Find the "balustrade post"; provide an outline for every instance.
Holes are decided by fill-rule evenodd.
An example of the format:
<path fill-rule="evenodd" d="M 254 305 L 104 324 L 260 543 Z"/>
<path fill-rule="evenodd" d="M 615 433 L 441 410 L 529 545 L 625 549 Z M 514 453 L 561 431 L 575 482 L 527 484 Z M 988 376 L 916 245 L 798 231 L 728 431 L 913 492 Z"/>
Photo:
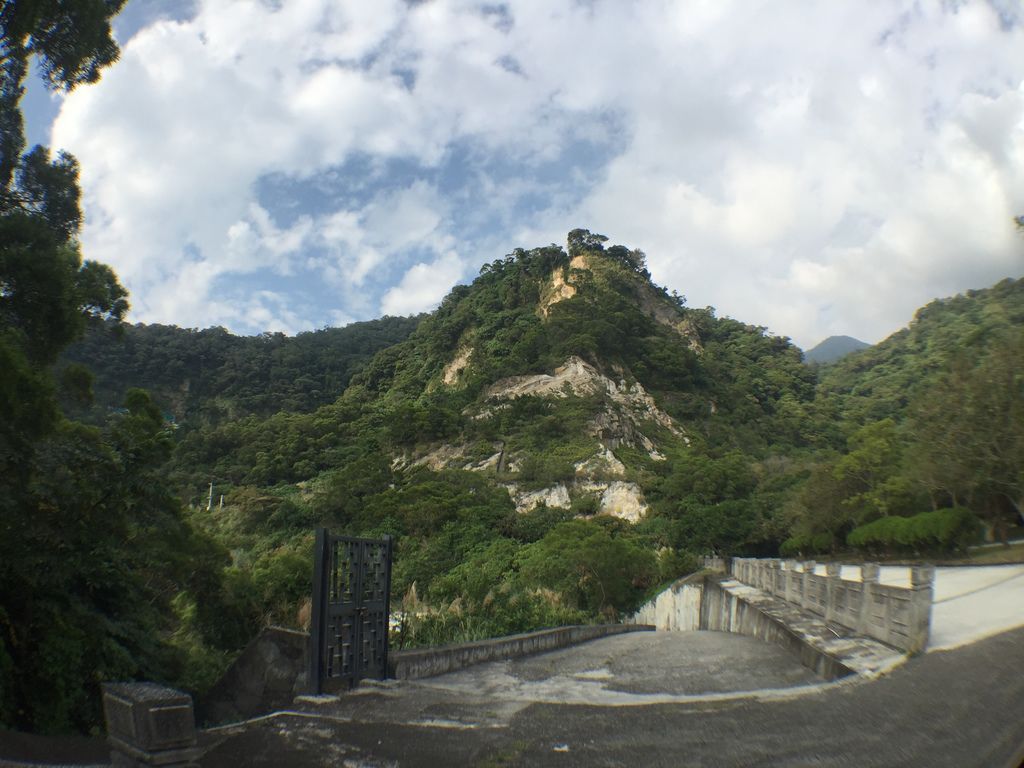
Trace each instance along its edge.
<path fill-rule="evenodd" d="M 909 630 L 911 635 L 909 652 L 917 654 L 924 651 L 928 643 L 930 632 L 930 626 L 934 592 L 934 582 L 935 570 L 934 566 L 913 566 L 910 573 L 911 581 L 910 623 Z"/>
<path fill-rule="evenodd" d="M 828 563 L 826 566 L 826 587 L 822 614 L 826 622 L 835 622 L 835 608 L 836 594 L 841 585 L 841 565 L 836 563 Z"/>
<path fill-rule="evenodd" d="M 801 606 L 806 609 L 811 608 L 812 582 L 816 567 L 816 561 L 806 561 L 803 565 L 803 580 L 801 600 Z"/>
<path fill-rule="evenodd" d="M 862 602 L 860 607 L 857 631 L 861 635 L 872 636 L 871 628 L 874 597 L 874 588 L 878 583 L 880 570 L 878 564 L 864 563 L 861 567 L 861 577 L 862 585 L 861 598 Z"/>

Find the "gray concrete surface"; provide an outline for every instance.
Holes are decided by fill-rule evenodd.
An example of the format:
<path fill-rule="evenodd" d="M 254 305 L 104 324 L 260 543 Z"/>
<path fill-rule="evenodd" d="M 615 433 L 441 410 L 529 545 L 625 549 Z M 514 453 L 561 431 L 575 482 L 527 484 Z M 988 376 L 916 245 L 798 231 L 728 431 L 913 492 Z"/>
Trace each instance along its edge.
<path fill-rule="evenodd" d="M 401 680 L 418 679 L 452 672 L 481 663 L 511 659 L 573 646 L 603 637 L 639 631 L 652 631 L 654 627 L 635 624 L 573 625 L 469 642 L 433 647 L 416 648 L 391 652 L 388 659 L 389 677 Z"/>
<path fill-rule="evenodd" d="M 561 650 L 422 681 L 422 687 L 465 693 L 479 693 L 525 701 L 544 701 L 552 703 L 645 703 L 647 695 L 659 694 L 663 698 L 776 688 L 819 683 L 819 679 L 786 650 L 748 637 L 712 632 L 649 632 L 609 638 Z"/>
<path fill-rule="evenodd" d="M 608 685 L 598 671 L 617 669 L 639 689 L 653 682 L 649 674 L 630 664 L 636 649 L 591 644 L 588 661 L 545 659 L 484 666 L 431 680 L 365 688 L 335 701 L 308 701 L 298 709 L 245 725 L 206 733 L 204 768 L 227 766 L 535 766 L 865 766 L 1009 767 L 1024 744 L 1024 677 L 1016 672 L 1024 666 L 1024 628 L 953 650 L 922 654 L 874 682 L 854 679 L 826 684 L 800 685 L 747 695 L 735 691 L 702 696 L 624 691 L 631 683 Z M 731 652 L 735 661 L 749 657 L 744 637 L 707 635 L 695 643 L 726 642 L 711 654 L 725 666 Z M 559 676 L 595 693 L 586 704 L 567 694 L 556 700 Z M 676 690 L 667 675 L 680 674 L 679 684 L 703 686 L 701 675 L 715 676 L 711 668 L 693 673 L 669 672 L 656 688 Z M 687 659 L 682 647 L 662 651 L 664 670 Z M 506 677 L 519 681 L 509 690 L 493 682 Z M 740 678 L 730 688 L 744 687 Z"/>

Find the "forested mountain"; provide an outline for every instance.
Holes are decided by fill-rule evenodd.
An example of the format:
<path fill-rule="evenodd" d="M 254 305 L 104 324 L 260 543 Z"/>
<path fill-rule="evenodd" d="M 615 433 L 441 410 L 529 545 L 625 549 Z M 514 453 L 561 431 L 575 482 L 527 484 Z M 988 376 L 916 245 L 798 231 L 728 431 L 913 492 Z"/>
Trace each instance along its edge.
<path fill-rule="evenodd" d="M 61 358 L 63 408 L 99 424 L 96 433 L 120 452 L 75 486 L 85 493 L 112 477 L 117 493 L 102 504 L 128 503 L 124 540 L 147 543 L 127 562 L 160 590 L 161 615 L 128 600 L 124 625 L 153 643 L 151 661 L 119 673 L 148 675 L 201 691 L 258 628 L 268 622 L 295 625 L 310 591 L 312 532 L 317 524 L 353 534 L 396 536 L 394 602 L 410 611 L 402 642 L 441 642 L 617 616 L 664 583 L 694 569 L 697 554 L 827 553 L 852 547 L 874 552 L 947 551 L 975 540 L 980 518 L 997 534 L 1014 523 L 1022 495 L 1022 281 L 928 305 L 910 327 L 875 347 L 821 369 L 805 365 L 797 347 L 758 328 L 694 307 L 650 282 L 642 253 L 575 229 L 567 245 L 518 250 L 483 267 L 476 281 L 454 288 L 435 312 L 422 318 L 393 318 L 310 334 L 239 339 L 219 329 L 96 326 Z M 67 484 L 59 468 L 88 454 L 85 427 L 67 423 L 81 445 L 39 454 L 47 478 L 36 486 L 64 511 L 88 498 Z M 114 559 L 117 544 L 105 534 L 96 538 Z M 216 503 L 206 508 L 211 481 Z"/>
<path fill-rule="evenodd" d="M 837 401 L 837 406 L 848 419 L 873 421 L 887 417 L 900 417 L 912 402 L 932 386 L 955 360 L 972 366 L 992 348 L 1004 343 L 1024 326 L 1024 280 L 1005 279 L 989 289 L 974 290 L 949 298 L 937 299 L 917 311 L 910 325 L 872 347 L 821 370 L 821 394 Z"/>
<path fill-rule="evenodd" d="M 1010 344 L 1021 323 L 1021 280 L 932 304 L 920 311 L 913 324 L 876 347 L 816 372 L 801 363 L 801 352 L 787 341 L 705 309 L 694 309 L 650 282 L 642 252 L 605 244 L 604 237 L 575 229 L 566 248 L 521 249 L 485 266 L 472 285 L 457 286 L 436 311 L 419 322 L 390 319 L 352 329 L 408 337 L 382 349 L 366 363 L 337 336 L 342 361 L 357 360 L 360 369 L 340 398 L 320 406 L 291 408 L 274 384 L 303 378 L 276 370 L 285 338 L 237 340 L 218 330 L 128 329 L 178 340 L 179 348 L 135 344 L 133 354 L 109 352 L 110 336 L 92 337 L 93 359 L 125 359 L 117 384 L 157 384 L 157 399 L 173 403 L 184 382 L 152 376 L 172 358 L 202 361 L 211 342 L 233 351 L 210 370 L 245 369 L 239 357 L 248 349 L 260 376 L 245 380 L 193 371 L 205 397 L 189 393 L 187 412 L 201 417 L 178 434 L 168 474 L 200 526 L 233 552 L 233 574 L 265 580 L 263 613 L 285 622 L 306 592 L 309 531 L 321 522 L 339 531 L 397 536 L 396 597 L 410 591 L 435 609 L 457 600 L 460 628 L 420 627 L 424 637 L 473 636 L 534 625 L 543 616 L 580 616 L 625 609 L 650 587 L 690 567 L 692 555 L 709 550 L 732 553 L 819 552 L 845 547 L 848 534 L 880 517 L 903 517 L 964 504 L 978 489 L 949 491 L 927 482 L 920 469 L 926 402 L 935 403 L 958 359 L 974 372 L 992 344 Z M 995 529 L 1013 523 L 1012 509 L 983 492 L 971 508 Z M 940 516 L 943 532 L 926 534 L 937 547 L 974 535 L 971 518 Z M 208 512 L 203 508 L 210 481 L 226 505 Z M 595 537 L 592 550 L 580 544 L 579 562 L 556 553 Z M 619 565 L 605 574 L 589 560 L 606 556 Z M 554 589 L 559 597 L 538 602 L 536 589 Z M 277 403 L 273 416 L 245 403 Z M 97 399 L 116 401 L 104 392 L 104 373 L 97 380 Z M 489 578 L 475 587 L 464 580 L 482 572 Z M 426 614 L 442 624 L 452 619 L 443 611 Z M 545 558 L 561 564 L 534 571 Z"/>
<path fill-rule="evenodd" d="M 650 282 L 643 254 L 584 230 L 569 232 L 568 245 L 518 250 L 485 266 L 471 285 L 457 286 L 427 318 L 393 318 L 297 336 L 238 339 L 224 331 L 122 326 L 128 295 L 109 266 L 83 259 L 77 235 L 82 218 L 76 159 L 26 145 L 20 103 L 33 67 L 55 91 L 93 82 L 119 54 L 109 23 L 124 1 L 50 3 L 6 0 L 0 13 L 0 467 L 0 727 L 46 732 L 87 731 L 100 721 L 100 682 L 144 678 L 202 692 L 255 633 L 268 622 L 296 625 L 310 593 L 313 528 L 397 538 L 393 604 L 410 612 L 402 642 L 448 641 L 622 615 L 659 586 L 695 568 L 698 553 L 943 553 L 974 540 L 981 522 L 998 536 L 1018 521 L 1024 499 L 1024 285 L 1020 279 L 931 304 L 892 339 L 817 372 L 788 340 L 686 303 Z M 210 482 L 224 503 L 206 504 Z"/>
<path fill-rule="evenodd" d="M 167 416 L 180 425 L 208 425 L 252 415 L 265 417 L 278 412 L 307 412 L 333 401 L 344 391 L 352 375 L 380 350 L 404 340 L 416 327 L 423 316 L 411 317 L 389 317 L 289 336 L 279 333 L 250 337 L 235 336 L 221 327 L 198 330 L 159 325 L 120 325 L 110 322 L 88 328 L 83 338 L 65 349 L 57 368 L 66 377 L 68 369 L 82 364 L 94 373 L 92 403 L 69 398 L 64 407 L 70 414 L 100 422 L 111 409 L 119 408 L 129 387 L 143 387 Z"/>
<path fill-rule="evenodd" d="M 771 553 L 785 536 L 773 509 L 795 476 L 779 458 L 835 440 L 813 422 L 814 374 L 791 343 L 705 309 L 692 309 L 649 281 L 642 253 L 621 246 L 605 247 L 604 238 L 579 229 L 570 234 L 568 246 L 519 250 L 485 266 L 472 285 L 458 287 L 405 340 L 379 351 L 335 401 L 307 411 L 282 407 L 269 418 L 236 405 L 230 377 L 207 376 L 185 361 L 201 360 L 208 343 L 237 344 L 220 333 L 128 328 L 123 339 L 96 333 L 66 359 L 113 361 L 118 370 L 97 372 L 96 402 L 117 402 L 115 387 L 155 384 L 155 399 L 192 418 L 179 425 L 166 476 L 191 509 L 190 522 L 232 553 L 220 595 L 181 592 L 180 604 L 203 607 L 191 614 L 198 647 L 225 647 L 223 638 L 248 633 L 268 619 L 290 623 L 308 592 L 310 537 L 315 524 L 360 534 L 390 533 L 398 538 L 395 593 L 427 606 L 412 631 L 414 641 L 474 637 L 626 611 L 650 589 L 692 568 L 695 554 L 709 549 Z M 181 406 L 182 378 L 158 376 L 181 359 L 191 393 L 199 381 L 218 409 L 198 397 Z M 256 403 L 278 378 L 272 364 L 267 375 L 246 385 Z M 211 480 L 226 503 L 205 509 Z M 144 333 L 176 342 L 176 347 L 142 342 Z M 243 349 L 263 350 L 259 338 Z"/>
<path fill-rule="evenodd" d="M 859 351 L 871 345 L 849 336 L 830 336 L 804 353 L 804 359 L 809 363 L 825 364 L 834 362 L 853 352 Z"/>
<path fill-rule="evenodd" d="M 877 345 L 822 368 L 816 403 L 847 436 L 845 449 L 833 456 L 816 454 L 808 476 L 788 502 L 789 550 L 827 551 L 848 543 L 880 549 L 927 549 L 928 543 L 970 534 L 970 517 L 958 512 L 934 514 L 942 510 L 966 510 L 982 519 L 990 535 L 1004 540 L 1009 527 L 1020 524 L 1024 494 L 1024 279 L 1006 279 L 991 288 L 934 301 L 918 311 L 910 325 Z M 866 534 L 853 528 L 871 525 Z"/>

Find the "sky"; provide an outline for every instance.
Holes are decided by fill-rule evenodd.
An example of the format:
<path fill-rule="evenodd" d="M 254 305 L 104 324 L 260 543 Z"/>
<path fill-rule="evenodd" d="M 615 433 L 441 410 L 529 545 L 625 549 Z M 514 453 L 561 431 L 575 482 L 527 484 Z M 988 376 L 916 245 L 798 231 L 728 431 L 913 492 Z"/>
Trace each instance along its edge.
<path fill-rule="evenodd" d="M 80 161 L 85 221 L 81 235 L 84 256 L 112 265 L 131 294 L 131 320 L 197 328 L 219 324 L 237 333 L 295 332 L 433 309 L 454 284 L 471 282 L 482 265 L 521 247 L 564 244 L 567 231 L 580 226 L 646 253 L 654 281 L 687 297 L 687 302 L 788 336 L 805 349 L 834 333 L 876 342 L 909 323 L 915 309 L 931 300 L 1024 275 L 1024 236 L 1012 222 L 1024 209 L 1024 6 L 1017 0 L 532 0 L 480 3 L 457 0 L 131 0 L 114 25 L 122 56 L 97 83 L 61 96 L 32 85 L 24 103 L 30 139 L 72 152 Z"/>

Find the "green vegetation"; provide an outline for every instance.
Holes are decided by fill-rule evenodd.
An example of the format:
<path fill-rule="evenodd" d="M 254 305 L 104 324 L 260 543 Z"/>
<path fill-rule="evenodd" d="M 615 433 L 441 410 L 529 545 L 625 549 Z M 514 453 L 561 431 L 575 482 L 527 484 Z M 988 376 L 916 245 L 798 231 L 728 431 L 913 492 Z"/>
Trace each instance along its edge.
<path fill-rule="evenodd" d="M 964 550 L 978 539 L 980 522 L 969 510 L 959 507 L 955 507 L 921 513 L 910 517 L 888 516 L 854 529 L 847 537 L 847 543 L 856 549 L 872 553 L 900 551 L 921 552 L 947 552 Z"/>
<path fill-rule="evenodd" d="M 173 440 L 159 411 L 144 391 L 124 389 L 121 410 L 100 424 L 87 425 L 65 418 L 60 403 L 89 401 L 92 376 L 81 366 L 68 368 L 57 378 L 53 366 L 60 351 L 92 324 L 118 321 L 127 309 L 126 293 L 108 266 L 82 260 L 75 237 L 81 218 L 76 160 L 63 153 L 53 160 L 44 146 L 25 151 L 19 101 L 32 55 L 52 87 L 66 89 L 97 79 L 99 70 L 118 55 L 108 23 L 123 3 L 53 3 L 12 0 L 0 12 L 3 55 L 0 84 L 0 601 L 0 724 L 48 732 L 89 729 L 99 719 L 99 682 L 136 677 L 179 682 L 206 672 L 213 674 L 220 665 L 217 642 L 234 649 L 240 637 L 214 637 L 214 626 L 229 627 L 219 614 L 220 585 L 228 553 L 190 526 L 165 481 L 164 467 L 173 450 Z M 192 609 L 183 612 L 189 594 L 203 596 Z"/>
<path fill-rule="evenodd" d="M 962 551 L 984 531 L 1003 539 L 1021 518 L 1024 479 L 1024 279 L 925 306 L 906 331 L 830 366 L 811 368 L 789 340 L 686 303 L 650 282 L 644 254 L 582 229 L 570 231 L 567 245 L 518 250 L 483 267 L 473 284 L 456 286 L 434 313 L 421 318 L 390 318 L 302 335 L 237 338 L 223 330 L 121 325 L 127 295 L 107 266 L 82 260 L 75 237 L 80 217 L 75 159 L 24 147 L 18 105 L 29 54 L 36 53 L 57 88 L 91 80 L 116 56 L 108 22 L 121 3 L 40 3 L 17 0 L 0 10 L 5 56 L 0 89 L 0 724 L 43 731 L 85 730 L 97 723 L 100 681 L 136 677 L 170 682 L 200 694 L 259 629 L 270 622 L 298 626 L 310 590 L 312 529 L 397 538 L 393 596 L 407 617 L 399 639 L 405 644 L 466 640 L 566 623 L 616 619 L 666 583 L 693 571 L 700 553 L 749 555 L 835 553 L 850 547 L 875 555 L 921 556 Z"/>
<path fill-rule="evenodd" d="M 204 427 L 249 416 L 268 417 L 280 412 L 306 413 L 337 400 L 354 374 L 381 350 L 407 338 L 422 318 L 386 318 L 286 337 L 279 333 L 240 338 L 219 327 L 199 331 L 159 325 L 124 325 L 113 323 L 92 326 L 62 353 L 58 371 L 65 375 L 86 366 L 95 373 L 95 397 L 92 401 L 70 398 L 64 403 L 66 412 L 85 420 L 100 422 L 121 405 L 126 388 L 131 385 L 147 389 L 161 410 L 181 428 Z"/>

